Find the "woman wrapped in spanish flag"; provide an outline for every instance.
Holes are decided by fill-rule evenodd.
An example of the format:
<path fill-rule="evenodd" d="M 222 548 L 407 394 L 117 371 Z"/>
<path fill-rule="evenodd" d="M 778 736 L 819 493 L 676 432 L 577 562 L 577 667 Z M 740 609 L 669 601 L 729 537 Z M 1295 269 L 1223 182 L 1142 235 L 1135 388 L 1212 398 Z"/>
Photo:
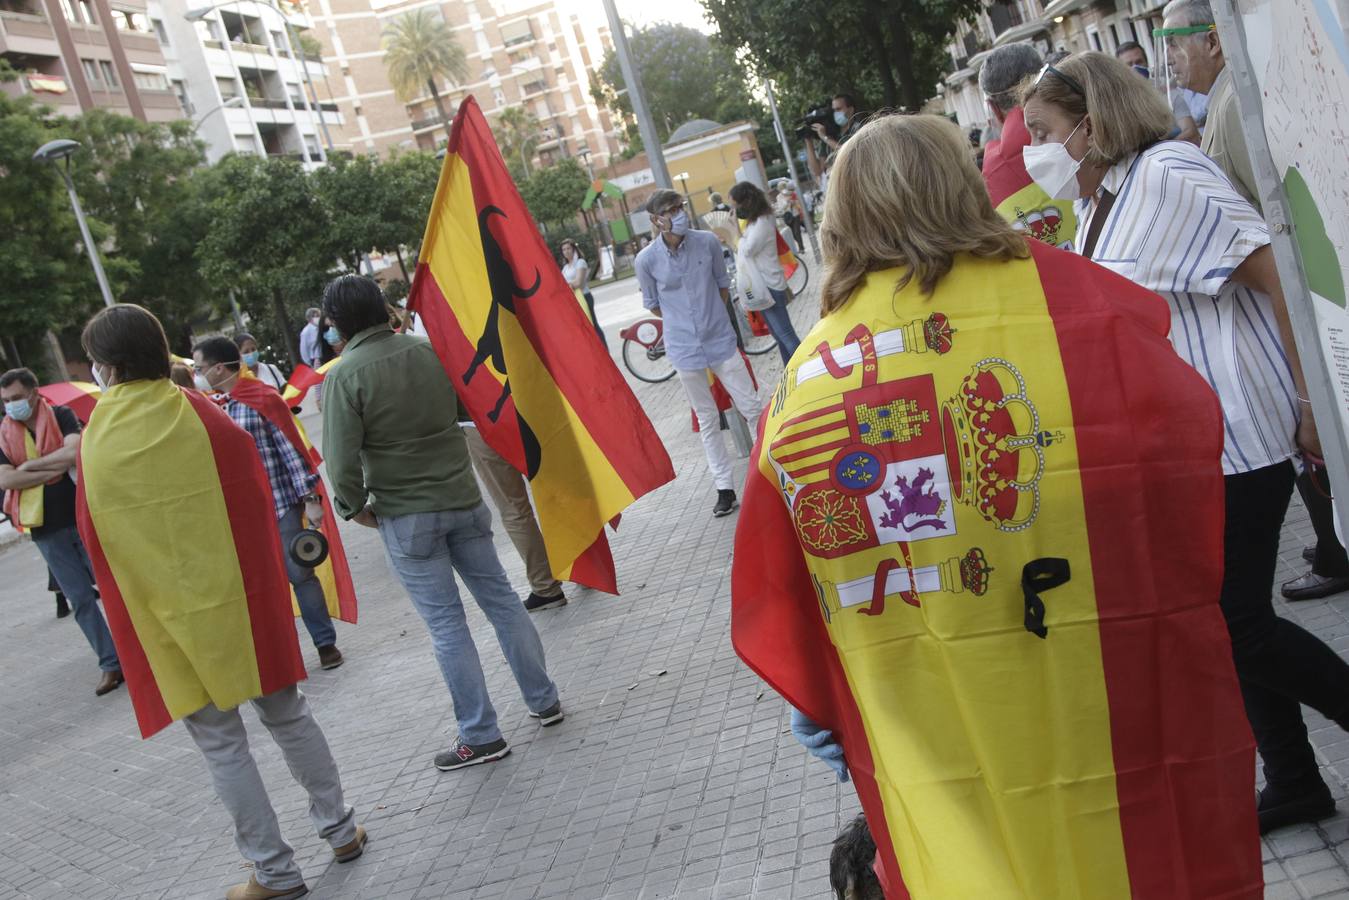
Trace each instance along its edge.
<path fill-rule="evenodd" d="M 285 840 L 252 756 L 238 706 L 249 700 L 283 752 L 289 769 L 309 793 L 311 818 L 340 863 L 358 857 L 366 837 L 344 800 L 340 778 L 325 737 L 296 685 L 305 675 L 291 614 L 290 593 L 267 476 L 252 438 L 202 394 L 172 384 L 167 340 L 158 319 L 138 306 L 123 304 L 104 309 L 87 324 L 81 340 L 105 392 L 91 417 L 80 448 L 77 514 L 79 531 L 89 553 L 142 735 L 147 738 L 179 718 L 203 753 L 217 793 L 235 821 L 237 846 L 255 869 L 248 883 L 230 889 L 227 900 L 288 900 L 307 893 L 302 875 Z"/>
<path fill-rule="evenodd" d="M 889 898 L 1259 898 L 1263 878 L 1254 809 L 1254 760 L 1219 602 L 1223 535 L 1222 429 L 1216 396 L 1168 343 L 1169 312 L 1161 298 L 1079 257 L 1024 239 L 996 214 L 956 126 L 934 116 L 892 116 L 870 122 L 843 147 L 834 168 L 822 234 L 826 256 L 821 320 L 795 354 L 766 413 L 750 471 L 734 553 L 732 632 L 737 653 L 795 708 L 794 731 L 853 778 L 877 848 L 875 868 Z"/>

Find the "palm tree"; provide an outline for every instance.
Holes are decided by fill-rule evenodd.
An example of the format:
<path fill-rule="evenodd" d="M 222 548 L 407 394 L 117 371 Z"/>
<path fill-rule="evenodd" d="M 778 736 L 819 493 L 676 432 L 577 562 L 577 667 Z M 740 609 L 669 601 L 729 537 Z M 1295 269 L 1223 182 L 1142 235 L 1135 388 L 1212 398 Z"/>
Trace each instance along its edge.
<path fill-rule="evenodd" d="M 515 157 L 518 153 L 521 180 L 528 177 L 530 173 L 529 160 L 539 141 L 540 122 L 534 114 L 521 106 L 507 107 L 499 113 L 494 131 L 497 137 L 499 146 L 511 169 L 515 168 Z"/>
<path fill-rule="evenodd" d="M 390 81 L 399 100 L 408 103 L 420 96 L 424 87 L 430 94 L 448 135 L 450 131 L 451 121 L 436 83 L 439 77 L 452 84 L 463 82 L 468 77 L 468 66 L 465 51 L 437 11 L 422 7 L 395 19 L 386 26 L 382 34 L 386 67 Z"/>

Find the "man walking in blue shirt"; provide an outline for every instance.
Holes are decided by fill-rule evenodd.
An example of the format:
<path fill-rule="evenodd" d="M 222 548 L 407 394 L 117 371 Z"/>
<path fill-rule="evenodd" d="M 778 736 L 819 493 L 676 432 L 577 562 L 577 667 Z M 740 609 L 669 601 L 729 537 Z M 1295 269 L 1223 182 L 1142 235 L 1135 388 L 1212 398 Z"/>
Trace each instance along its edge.
<path fill-rule="evenodd" d="M 710 369 L 726 389 L 735 407 L 746 420 L 752 433 L 756 433 L 762 404 L 748 370 L 739 353 L 736 334 L 727 310 L 730 283 L 719 238 L 709 232 L 692 230 L 683 197 L 672 190 L 658 190 L 645 205 L 660 236 L 638 254 L 635 265 L 645 307 L 662 319 L 665 350 L 692 405 L 717 493 L 713 516 L 728 516 L 737 505 L 731 460 L 720 430 L 719 413 L 707 374 Z"/>

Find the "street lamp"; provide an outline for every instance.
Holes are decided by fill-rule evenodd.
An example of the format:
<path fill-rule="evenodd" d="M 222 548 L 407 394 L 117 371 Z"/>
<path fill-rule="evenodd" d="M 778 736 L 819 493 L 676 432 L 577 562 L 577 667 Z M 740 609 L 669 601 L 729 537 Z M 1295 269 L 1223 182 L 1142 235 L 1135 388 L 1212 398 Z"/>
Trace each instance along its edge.
<path fill-rule="evenodd" d="M 101 261 L 99 254 L 86 220 L 69 172 L 70 156 L 78 150 L 81 145 L 76 141 L 68 139 L 57 139 L 42 145 L 32 156 L 35 161 L 55 164 L 66 185 L 70 199 L 105 305 L 111 307 L 115 304 Z"/>
<path fill-rule="evenodd" d="M 199 126 L 205 122 L 205 120 L 218 111 L 227 108 L 234 108 L 242 105 L 243 95 L 235 95 L 214 107 L 194 120 L 194 125 Z"/>

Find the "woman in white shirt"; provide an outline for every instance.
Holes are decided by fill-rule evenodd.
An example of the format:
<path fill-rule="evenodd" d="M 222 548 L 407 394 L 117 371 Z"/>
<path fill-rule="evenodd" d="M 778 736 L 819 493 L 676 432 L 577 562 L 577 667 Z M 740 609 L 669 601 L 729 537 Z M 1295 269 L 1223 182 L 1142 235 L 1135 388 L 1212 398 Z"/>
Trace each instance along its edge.
<path fill-rule="evenodd" d="M 750 182 L 740 182 L 731 188 L 730 195 L 738 217 L 747 222 L 737 248 L 737 270 L 748 275 L 751 297 L 745 298 L 746 309 L 760 311 L 776 341 L 785 366 L 800 343 L 791 321 L 788 305 L 787 282 L 778 258 L 776 220 L 773 210 L 762 190 Z"/>
<path fill-rule="evenodd" d="M 234 336 L 234 341 L 239 350 L 242 362 L 255 377 L 279 391 L 283 391 L 287 382 L 279 368 L 273 364 L 261 362 L 256 339 L 249 333 L 240 333 Z"/>
<path fill-rule="evenodd" d="M 559 245 L 565 261 L 561 271 L 569 285 L 582 296 L 587 305 L 592 323 L 601 342 L 607 347 L 607 342 L 596 313 L 594 298 L 588 287 L 589 277 L 588 263 L 573 240 L 567 238 Z"/>
<path fill-rule="evenodd" d="M 1320 774 L 1301 715 L 1301 704 L 1309 705 L 1349 731 L 1349 665 L 1319 639 L 1276 614 L 1271 601 L 1280 533 L 1294 485 L 1293 457 L 1321 452 L 1265 222 L 1217 165 L 1190 142 L 1164 140 L 1174 124 L 1166 99 L 1117 60 L 1100 53 L 1081 53 L 1044 68 L 1022 98 L 1031 144 L 1023 152 L 1028 173 L 1052 198 L 1077 200 L 1077 251 L 1162 296 L 1172 310 L 1171 339 L 1177 351 L 1213 387 L 1223 410 L 1226 511 L 1224 574 L 1220 602 L 1228 624 L 1247 711 L 1265 767 L 1266 783 L 1258 804 L 1261 831 L 1331 816 L 1335 804 Z"/>

